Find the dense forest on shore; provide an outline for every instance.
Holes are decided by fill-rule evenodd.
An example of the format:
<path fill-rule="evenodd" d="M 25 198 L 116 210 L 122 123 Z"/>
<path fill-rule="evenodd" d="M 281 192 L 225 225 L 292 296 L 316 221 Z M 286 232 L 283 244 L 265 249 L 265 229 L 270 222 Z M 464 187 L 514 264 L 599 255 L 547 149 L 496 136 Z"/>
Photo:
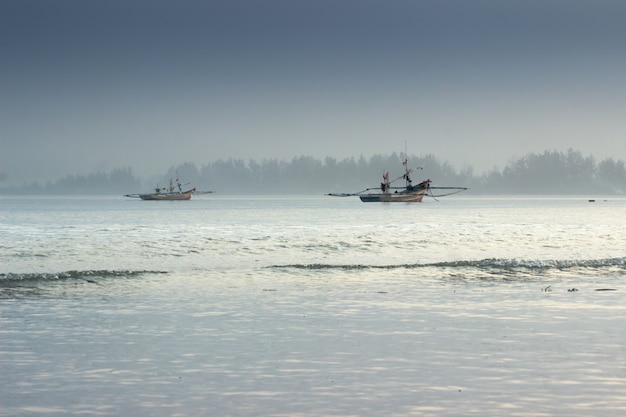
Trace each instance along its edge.
<path fill-rule="evenodd" d="M 0 187 L 0 195 L 74 195 L 81 194 L 102 195 L 148 192 L 158 184 L 165 187 L 171 178 L 179 177 L 182 182 L 189 182 L 199 190 L 212 191 L 222 194 L 320 194 L 331 192 L 357 192 L 369 187 L 376 187 L 381 181 L 383 172 L 389 171 L 391 179 L 402 174 L 404 155 L 394 153 L 390 155 L 376 155 L 368 159 L 363 157 L 338 160 L 329 156 L 322 160 L 307 156 L 295 157 L 291 160 L 265 159 L 261 161 L 236 159 L 220 159 L 200 166 L 187 162 L 172 167 L 151 185 L 148 180 L 138 178 L 130 167 L 117 169 L 107 173 L 94 173 L 86 175 L 68 175 L 53 182 L 24 184 L 20 187 Z M 542 153 L 531 153 L 516 159 L 511 159 L 503 169 L 494 168 L 487 172 L 476 176 L 472 167 L 457 169 L 447 162 L 442 162 L 433 155 L 417 156 L 413 155 L 408 158 L 410 167 L 423 167 L 411 175 L 415 183 L 430 177 L 434 185 L 468 187 L 471 194 L 513 194 L 564 195 L 569 194 L 626 195 L 626 167 L 624 161 L 610 158 L 596 162 L 593 156 L 584 156 L 578 151 L 570 149 L 566 152 L 556 151 L 546 151 Z"/>

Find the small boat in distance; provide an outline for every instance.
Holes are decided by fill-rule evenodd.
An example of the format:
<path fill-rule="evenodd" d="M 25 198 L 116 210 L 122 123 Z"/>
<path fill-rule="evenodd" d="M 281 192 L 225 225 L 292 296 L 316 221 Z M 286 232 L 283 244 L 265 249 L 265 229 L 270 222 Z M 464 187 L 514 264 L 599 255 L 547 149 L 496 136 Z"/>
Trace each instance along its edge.
<path fill-rule="evenodd" d="M 416 169 L 422 169 L 422 167 L 411 169 L 408 168 L 408 161 L 406 158 L 403 163 L 405 170 L 404 174 L 390 181 L 388 171 L 383 173 L 383 180 L 379 187 L 371 188 L 355 193 L 330 193 L 326 195 L 343 197 L 352 196 L 358 196 L 362 202 L 421 202 L 424 196 L 428 195 L 434 198 L 454 194 L 468 189 L 464 187 L 434 187 L 430 185 L 432 181 L 427 179 L 413 186 L 410 176 Z M 432 189 L 441 189 L 452 190 L 446 194 L 438 195 L 432 195 Z M 406 180 L 404 186 L 395 186 L 391 184 L 402 179 Z M 369 191 L 380 189 L 380 192 L 373 193 Z"/>
<path fill-rule="evenodd" d="M 357 194 L 362 202 L 421 202 L 424 196 L 427 192 L 431 182 L 429 178 L 413 187 L 410 175 L 415 170 L 407 168 L 407 159 L 403 163 L 406 172 L 401 176 L 393 180 L 389 181 L 389 173 L 387 170 L 383 175 L 383 181 L 380 185 L 380 193 L 368 193 L 371 189 L 364 190 L 363 192 Z M 391 185 L 400 179 L 405 179 L 405 184 L 403 188 Z M 421 166 L 415 169 L 422 169 Z"/>
<path fill-rule="evenodd" d="M 126 194 L 125 197 L 138 198 L 145 200 L 170 201 L 181 200 L 190 200 L 193 193 L 213 193 L 211 192 L 198 192 L 195 187 L 184 191 L 178 178 L 176 178 L 175 182 L 170 178 L 169 186 L 161 188 L 157 185 L 154 193 L 139 194 Z"/>

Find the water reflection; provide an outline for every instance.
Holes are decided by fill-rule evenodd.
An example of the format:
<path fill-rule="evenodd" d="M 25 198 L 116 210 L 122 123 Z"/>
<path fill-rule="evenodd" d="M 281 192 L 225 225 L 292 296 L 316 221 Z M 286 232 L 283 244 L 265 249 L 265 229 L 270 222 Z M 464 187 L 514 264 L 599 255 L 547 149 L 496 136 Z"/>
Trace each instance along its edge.
<path fill-rule="evenodd" d="M 98 415 L 365 415 L 513 415 L 538 414 L 581 416 L 592 414 L 617 415 L 626 409 L 624 368 L 620 364 L 626 342 L 623 330 L 626 314 L 619 292 L 598 293 L 583 285 L 578 293 L 568 293 L 564 285 L 547 294 L 531 281 L 481 287 L 468 282 L 414 279 L 409 272 L 379 271 L 355 274 L 340 285 L 329 287 L 323 271 L 319 276 L 250 280 L 244 277 L 226 283 L 201 277 L 187 277 L 187 287 L 178 285 L 184 277 L 157 274 L 132 293 L 105 287 L 103 293 L 85 291 L 82 297 L 28 297 L 3 301 L 2 328 L 3 404 L 8 415 L 77 415 L 88 412 Z M 67 283 L 69 293 L 83 287 Z"/>

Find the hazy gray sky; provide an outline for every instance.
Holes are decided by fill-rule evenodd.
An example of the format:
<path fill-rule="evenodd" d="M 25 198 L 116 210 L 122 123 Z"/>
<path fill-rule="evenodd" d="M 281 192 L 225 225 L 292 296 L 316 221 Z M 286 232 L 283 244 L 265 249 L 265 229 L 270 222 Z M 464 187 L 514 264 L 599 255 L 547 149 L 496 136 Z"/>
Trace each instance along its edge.
<path fill-rule="evenodd" d="M 512 157 L 536 151 L 576 149 L 600 158 L 626 159 L 626 1 L 528 0 L 519 1 L 421 0 L 210 1 L 118 0 L 0 0 L 0 169 L 7 184 L 51 180 L 67 174 L 88 173 L 129 166 L 139 175 L 151 175 L 188 160 L 200 164 L 222 158 L 290 158 L 300 155 L 344 157 L 402 152 L 406 140 L 410 154 L 433 154 L 459 168 L 472 165 L 477 171 L 503 165 Z"/>

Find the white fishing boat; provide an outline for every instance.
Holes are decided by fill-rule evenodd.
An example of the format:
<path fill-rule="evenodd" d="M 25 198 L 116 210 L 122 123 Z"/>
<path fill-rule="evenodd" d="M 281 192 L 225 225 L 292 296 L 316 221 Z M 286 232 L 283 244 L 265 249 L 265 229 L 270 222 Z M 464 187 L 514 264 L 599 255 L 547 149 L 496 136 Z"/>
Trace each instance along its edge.
<path fill-rule="evenodd" d="M 426 179 L 415 185 L 412 184 L 411 174 L 422 167 L 411 169 L 408 168 L 408 159 L 404 159 L 403 164 L 405 171 L 402 175 L 390 181 L 388 171 L 383 172 L 383 180 L 379 187 L 368 188 L 356 193 L 330 193 L 326 195 L 342 197 L 358 196 L 362 202 L 421 202 L 425 196 L 440 197 L 457 193 L 466 190 L 466 187 L 447 187 L 431 186 L 431 179 Z M 431 190 L 448 190 L 445 194 L 435 195 Z M 393 184 L 400 180 L 404 180 L 404 186 L 398 186 Z M 376 192 L 372 191 L 379 190 Z"/>
<path fill-rule="evenodd" d="M 183 191 L 183 185 L 189 185 L 189 183 L 182 185 L 177 177 L 175 181 L 170 178 L 169 186 L 161 188 L 157 185 L 155 192 L 142 194 L 126 194 L 125 197 L 135 198 L 139 198 L 143 200 L 169 201 L 182 200 L 190 200 L 192 195 L 195 193 L 212 193 L 210 192 L 199 192 L 194 188 L 190 188 Z"/>

